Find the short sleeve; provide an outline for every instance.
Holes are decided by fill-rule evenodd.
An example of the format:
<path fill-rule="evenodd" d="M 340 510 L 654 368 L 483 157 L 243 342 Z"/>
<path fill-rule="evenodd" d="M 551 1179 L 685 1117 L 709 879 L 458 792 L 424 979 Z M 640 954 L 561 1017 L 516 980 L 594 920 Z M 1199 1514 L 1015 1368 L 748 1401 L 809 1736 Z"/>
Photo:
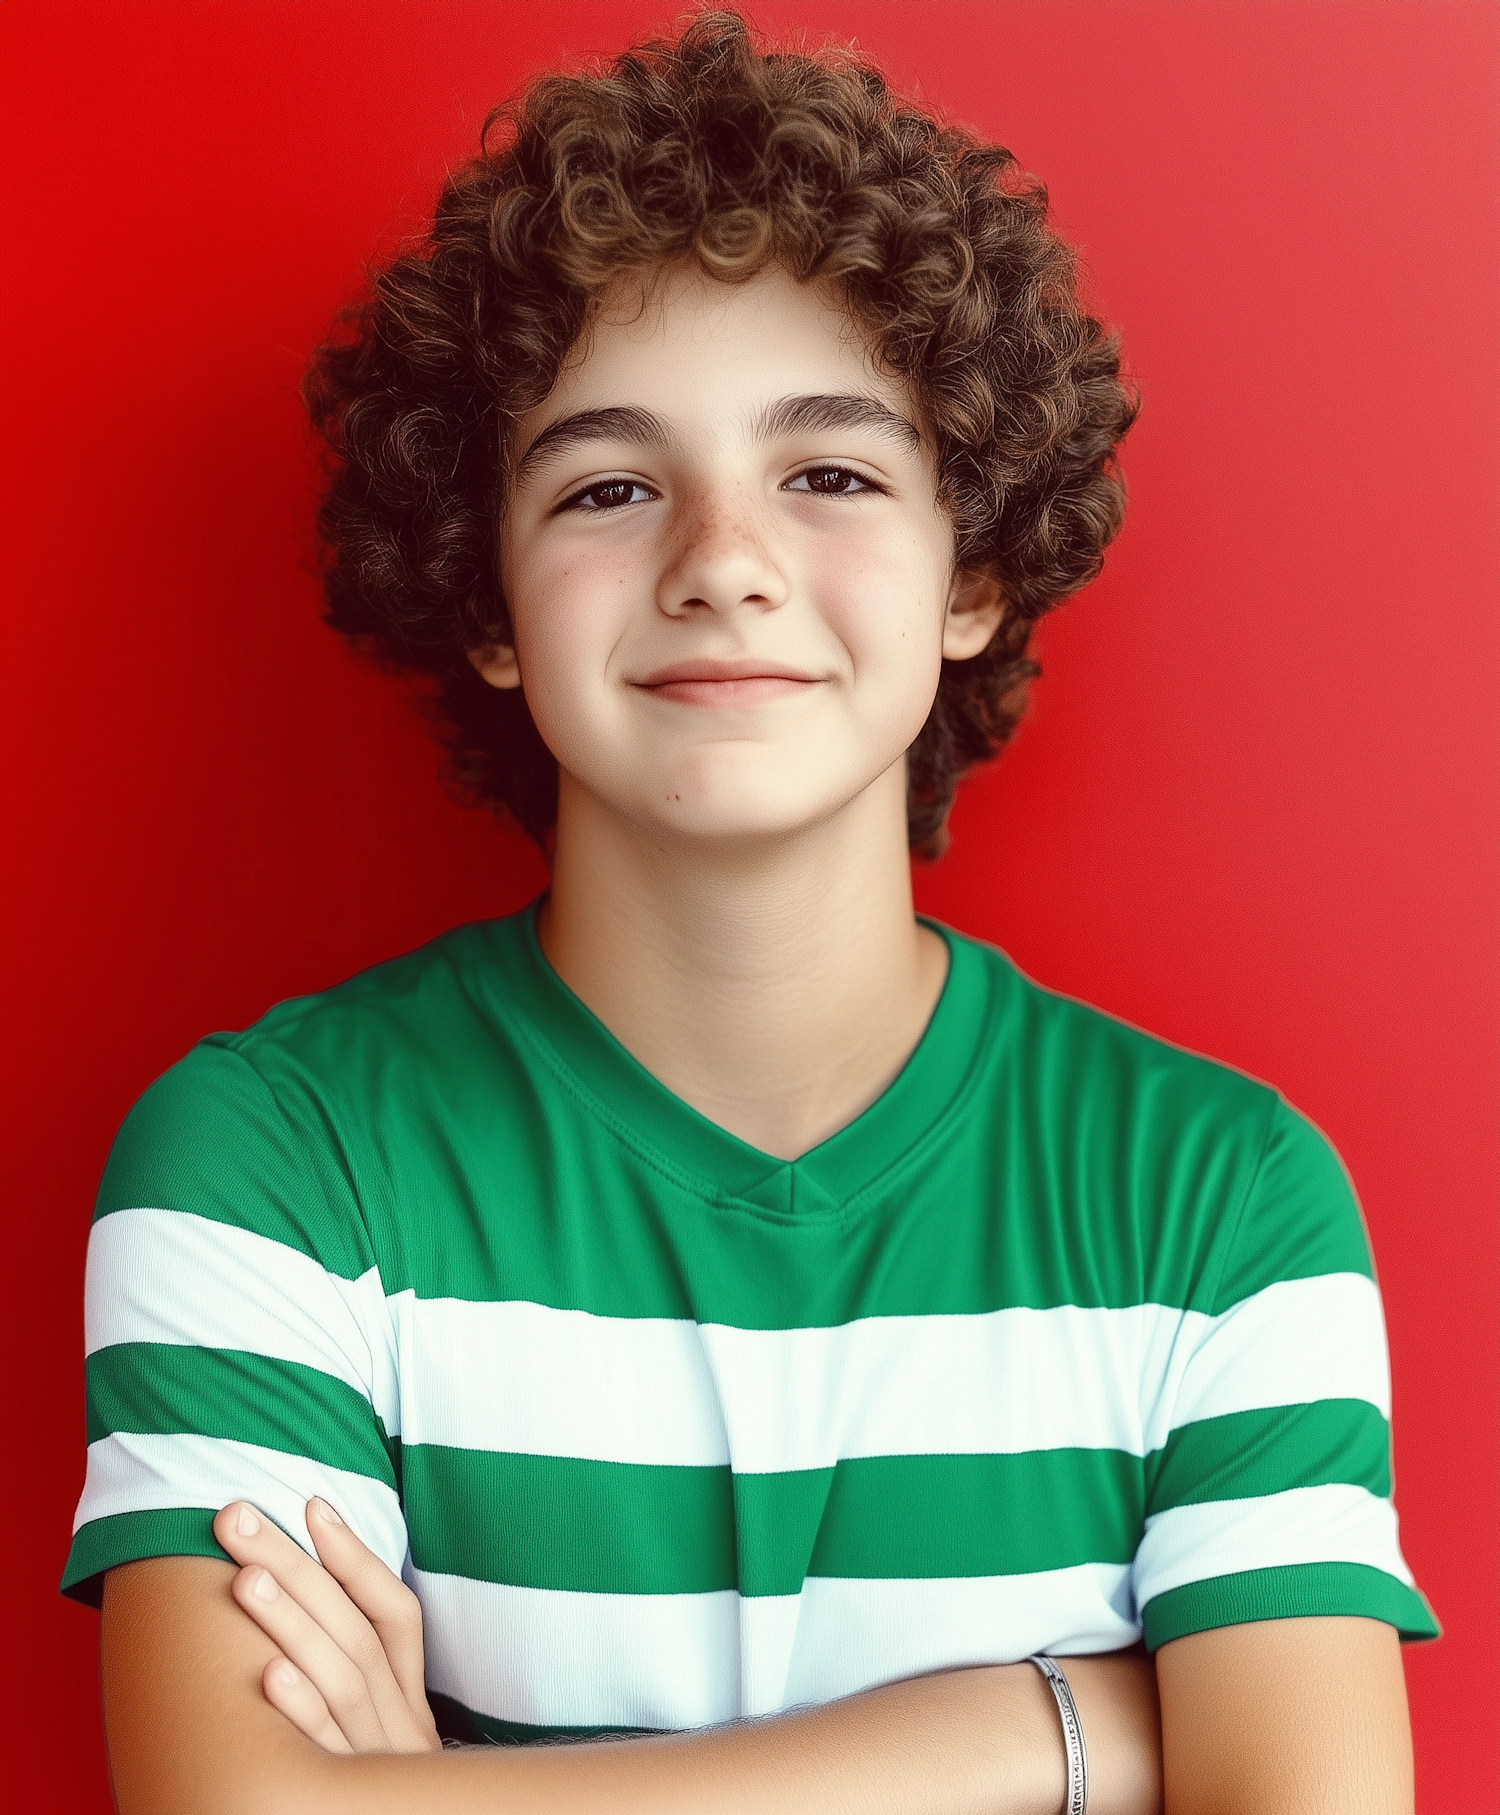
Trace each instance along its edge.
<path fill-rule="evenodd" d="M 212 1516 L 231 1499 L 249 1499 L 309 1549 L 303 1507 L 312 1494 L 324 1496 L 393 1570 L 401 1570 L 408 1548 L 401 1508 L 394 1340 L 382 1288 L 333 1131 L 310 1100 L 283 1102 L 227 1038 L 203 1043 L 147 1091 L 121 1128 L 106 1168 L 90 1236 L 86 1281 L 87 1472 L 62 1587 L 72 1597 L 98 1605 L 104 1571 L 123 1562 L 156 1555 L 224 1555 L 211 1533 Z"/>
<path fill-rule="evenodd" d="M 1146 1467 L 1146 1529 L 1134 1562 L 1134 1589 L 1149 1649 L 1198 1630 L 1251 1621 L 1309 1615 L 1359 1615 L 1390 1623 L 1406 1638 L 1436 1637 L 1438 1628 L 1401 1554 L 1392 1500 L 1389 1369 L 1382 1309 L 1357 1200 L 1337 1154 L 1313 1125 L 1278 1101 L 1257 1170 L 1238 1214 L 1225 1228 L 1207 1309 L 1185 1314 L 1166 1402 L 1157 1409 Z"/>

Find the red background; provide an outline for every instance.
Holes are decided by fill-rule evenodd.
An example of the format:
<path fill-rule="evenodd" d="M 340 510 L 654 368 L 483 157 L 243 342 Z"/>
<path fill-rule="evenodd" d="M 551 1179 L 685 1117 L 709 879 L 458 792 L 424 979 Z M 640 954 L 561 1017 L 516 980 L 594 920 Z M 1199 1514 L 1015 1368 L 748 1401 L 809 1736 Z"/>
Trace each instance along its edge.
<path fill-rule="evenodd" d="M 1058 221 L 1082 245 L 1101 307 L 1121 325 L 1147 401 L 1127 454 L 1133 513 L 1104 578 L 1045 632 L 1046 679 L 1014 752 L 964 795 L 953 853 L 920 880 L 923 905 L 1001 943 L 1038 977 L 1277 1082 L 1336 1139 L 1363 1194 L 1386 1295 L 1394 1357 L 1399 1500 L 1406 1552 L 1448 1635 L 1408 1654 L 1423 1812 L 1497 1810 L 1497 1189 L 1500 1167 L 1497 785 L 1497 8 L 1481 3 L 805 3 L 759 7 L 764 24 L 856 35 L 903 82 L 1010 145 L 1051 183 Z M 542 868 L 517 837 L 444 799 L 434 751 L 409 700 L 323 630 L 307 565 L 313 484 L 295 389 L 306 353 L 373 248 L 414 224 L 489 104 L 538 67 L 618 46 L 670 14 L 668 5 L 365 0 L 164 4 L 7 0 L 5 30 L 4 543 L 11 584 L 3 777 L 13 787 L 7 1172 L 8 1663 L 18 1671 L 6 1775 L 30 1811 L 104 1812 L 109 1802 L 95 1705 L 95 1616 L 55 1595 L 83 1464 L 79 1287 L 91 1197 L 113 1128 L 136 1093 L 195 1038 L 532 893 Z"/>

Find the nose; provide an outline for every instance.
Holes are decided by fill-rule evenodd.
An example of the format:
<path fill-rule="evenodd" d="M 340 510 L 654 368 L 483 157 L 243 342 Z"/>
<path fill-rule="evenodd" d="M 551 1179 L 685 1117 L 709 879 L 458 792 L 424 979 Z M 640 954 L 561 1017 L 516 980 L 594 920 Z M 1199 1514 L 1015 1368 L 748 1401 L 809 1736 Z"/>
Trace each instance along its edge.
<path fill-rule="evenodd" d="M 684 505 L 673 546 L 658 583 L 657 603 L 666 616 L 679 617 L 700 611 L 731 612 L 743 606 L 762 611 L 775 609 L 786 602 L 791 590 L 763 514 L 743 491 L 728 486 L 703 493 Z"/>

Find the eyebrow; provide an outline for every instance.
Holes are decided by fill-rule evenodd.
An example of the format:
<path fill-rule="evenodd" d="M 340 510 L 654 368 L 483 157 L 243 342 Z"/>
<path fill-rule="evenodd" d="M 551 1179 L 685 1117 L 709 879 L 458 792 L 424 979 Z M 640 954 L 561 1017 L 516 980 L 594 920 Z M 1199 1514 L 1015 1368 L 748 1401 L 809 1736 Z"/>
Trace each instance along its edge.
<path fill-rule="evenodd" d="M 798 394 L 777 400 L 762 411 L 753 428 L 755 439 L 764 441 L 787 435 L 862 428 L 897 442 L 909 453 L 919 450 L 922 436 L 913 422 L 873 397 L 862 393 Z"/>
<path fill-rule="evenodd" d="M 775 401 L 762 410 L 752 425 L 753 439 L 762 442 L 795 434 L 861 429 L 895 441 L 910 453 L 921 446 L 921 433 L 909 419 L 869 395 L 858 393 L 795 394 Z M 519 485 L 539 467 L 580 445 L 601 440 L 665 449 L 675 446 L 675 438 L 661 417 L 641 406 L 615 406 L 577 412 L 560 418 L 540 431 L 516 463 L 512 484 Z"/>
<path fill-rule="evenodd" d="M 596 441 L 614 441 L 666 449 L 675 443 L 666 423 L 652 411 L 636 406 L 617 406 L 578 412 L 560 418 L 540 431 L 517 462 L 512 481 L 517 486 L 539 466 L 578 445 Z"/>

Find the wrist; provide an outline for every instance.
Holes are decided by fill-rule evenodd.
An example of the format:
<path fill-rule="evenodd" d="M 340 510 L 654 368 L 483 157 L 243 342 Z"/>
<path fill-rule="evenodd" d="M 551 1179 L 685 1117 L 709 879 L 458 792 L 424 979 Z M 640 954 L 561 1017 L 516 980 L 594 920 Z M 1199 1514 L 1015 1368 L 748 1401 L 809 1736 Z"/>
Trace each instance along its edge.
<path fill-rule="evenodd" d="M 1130 1651 L 1054 1660 L 1063 1667 L 1084 1734 L 1089 1766 L 1088 1815 L 1155 1815 L 1162 1807 L 1161 1739 L 1154 1664 L 1139 1648 Z M 1061 1721 L 1052 1703 L 1053 1741 L 1060 1759 L 1065 1758 Z M 1053 1811 L 1064 1808 L 1060 1794 Z"/>
<path fill-rule="evenodd" d="M 1025 1661 L 1032 1664 L 1047 1683 L 1057 1707 L 1064 1745 L 1066 1783 L 1062 1815 L 1087 1815 L 1089 1784 L 1088 1758 L 1079 1711 L 1066 1675 L 1061 1666 L 1044 1654 L 1034 1654 Z"/>
<path fill-rule="evenodd" d="M 1067 1785 L 1067 1767 L 1056 1703 L 1045 1678 L 1028 1660 L 1014 1664 L 991 1666 L 956 1674 L 972 1679 L 978 1704 L 970 1714 L 969 1734 L 980 1741 L 983 1760 L 982 1810 L 988 1815 L 1058 1815 L 1063 1808 Z"/>

